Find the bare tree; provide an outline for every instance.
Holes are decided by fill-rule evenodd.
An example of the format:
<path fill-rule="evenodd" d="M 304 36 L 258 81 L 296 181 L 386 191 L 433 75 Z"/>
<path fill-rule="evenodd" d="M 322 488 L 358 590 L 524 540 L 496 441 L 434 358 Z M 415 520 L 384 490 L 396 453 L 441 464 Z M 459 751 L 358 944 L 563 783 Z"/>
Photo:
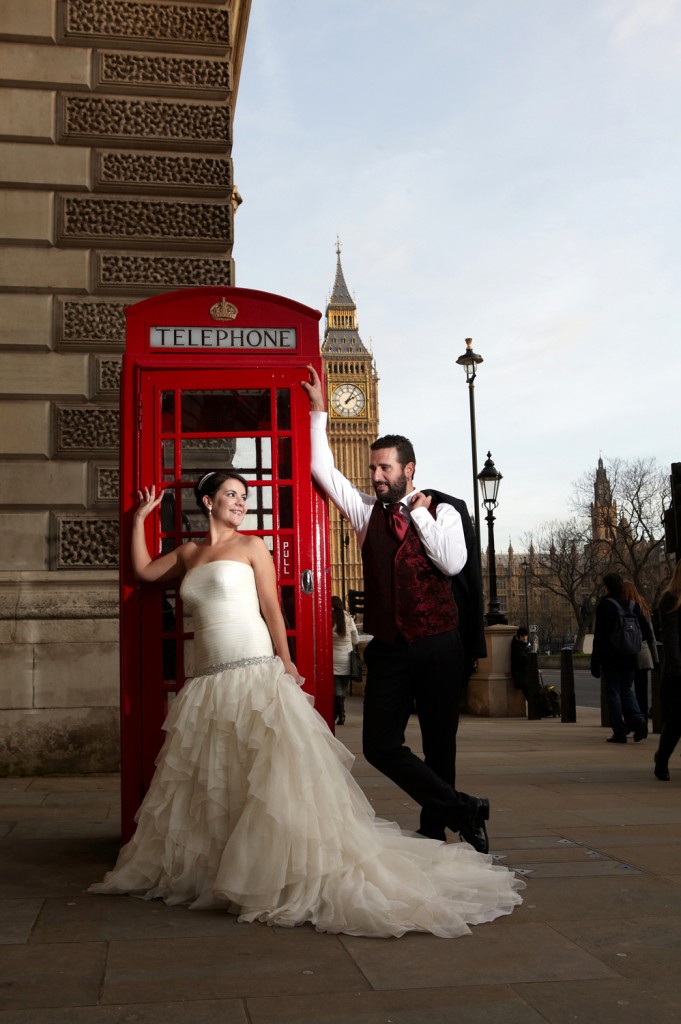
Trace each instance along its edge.
<path fill-rule="evenodd" d="M 577 517 L 571 519 L 553 521 L 542 526 L 536 534 L 525 538 L 530 552 L 529 570 L 533 585 L 540 590 L 545 590 L 565 600 L 572 610 L 576 635 L 575 648 L 580 652 L 583 648 L 584 637 L 590 628 L 599 580 L 599 552 L 591 545 L 590 526 Z"/>
<path fill-rule="evenodd" d="M 600 459 L 595 479 L 592 472 L 586 473 L 575 484 L 570 503 L 575 513 L 573 518 L 549 522 L 524 540 L 530 552 L 529 572 L 534 586 L 565 600 L 572 610 L 576 629 L 576 649 L 581 652 L 585 636 L 592 628 L 597 593 L 605 572 L 614 571 L 631 580 L 651 604 L 655 604 L 661 590 L 672 571 L 670 559 L 664 552 L 663 509 L 669 502 L 669 478 L 653 458 L 627 461 L 619 458 L 605 463 Z"/>

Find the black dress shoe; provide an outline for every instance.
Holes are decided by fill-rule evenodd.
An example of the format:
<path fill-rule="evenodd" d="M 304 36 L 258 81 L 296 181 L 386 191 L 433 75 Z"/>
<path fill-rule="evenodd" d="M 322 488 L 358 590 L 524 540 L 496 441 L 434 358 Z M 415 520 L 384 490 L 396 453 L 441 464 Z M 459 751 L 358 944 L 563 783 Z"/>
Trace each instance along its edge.
<path fill-rule="evenodd" d="M 635 742 L 639 742 L 644 739 L 647 738 L 648 734 L 647 722 L 645 718 L 642 718 L 635 724 L 633 736 Z"/>
<path fill-rule="evenodd" d="M 670 781 L 670 775 L 667 763 L 658 758 L 658 752 L 656 752 L 654 756 L 655 767 L 654 770 L 654 774 L 657 779 L 661 781 Z"/>
<path fill-rule="evenodd" d="M 464 826 L 460 826 L 459 831 L 462 840 L 470 844 L 477 852 L 485 854 L 489 853 L 489 841 L 486 829 L 485 823 L 489 818 L 489 800 L 485 798 L 473 798 L 475 805 L 471 812 L 469 821 Z"/>
<path fill-rule="evenodd" d="M 626 735 L 620 736 L 613 734 L 611 737 L 607 738 L 606 742 L 613 743 L 626 743 L 627 739 Z"/>

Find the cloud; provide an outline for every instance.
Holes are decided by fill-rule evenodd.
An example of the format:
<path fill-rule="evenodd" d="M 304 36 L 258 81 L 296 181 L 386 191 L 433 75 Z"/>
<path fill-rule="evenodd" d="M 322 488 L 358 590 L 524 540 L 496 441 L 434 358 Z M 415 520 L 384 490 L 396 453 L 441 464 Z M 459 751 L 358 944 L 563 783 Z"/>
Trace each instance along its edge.
<path fill-rule="evenodd" d="M 612 24 L 614 38 L 618 43 L 640 38 L 643 34 L 662 29 L 666 31 L 671 27 L 679 28 L 678 19 L 681 8 L 680 0 L 613 0 L 603 8 L 603 18 Z"/>

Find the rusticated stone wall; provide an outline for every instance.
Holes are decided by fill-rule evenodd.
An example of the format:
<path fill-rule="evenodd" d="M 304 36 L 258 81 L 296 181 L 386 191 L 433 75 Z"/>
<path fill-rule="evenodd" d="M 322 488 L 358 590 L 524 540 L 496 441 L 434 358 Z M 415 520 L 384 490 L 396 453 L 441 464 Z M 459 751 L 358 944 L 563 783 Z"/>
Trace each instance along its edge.
<path fill-rule="evenodd" d="M 232 123 L 250 4 L 245 0 L 0 0 L 0 529 L 0 773 L 114 771 L 118 764 L 117 523 L 120 361 L 125 341 L 125 307 L 140 298 L 175 288 L 234 283 L 232 252 L 234 211 L 237 205 L 231 158 Z"/>

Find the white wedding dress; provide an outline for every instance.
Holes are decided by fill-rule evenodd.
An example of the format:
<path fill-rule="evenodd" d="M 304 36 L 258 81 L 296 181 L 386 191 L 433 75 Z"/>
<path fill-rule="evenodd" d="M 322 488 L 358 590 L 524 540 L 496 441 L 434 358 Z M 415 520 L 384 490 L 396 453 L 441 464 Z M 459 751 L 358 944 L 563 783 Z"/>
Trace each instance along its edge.
<path fill-rule="evenodd" d="M 194 620 L 196 675 L 187 682 L 171 707 L 164 727 L 167 734 L 150 788 L 138 812 L 136 833 L 120 853 L 116 866 L 89 892 L 163 898 L 168 904 L 190 903 L 193 908 L 224 906 L 245 921 L 290 926 L 310 922 L 320 931 L 370 936 L 399 936 L 412 929 L 450 938 L 470 932 L 468 927 L 510 913 L 521 901 L 522 880 L 463 843 L 447 844 L 402 832 L 396 824 L 378 819 L 349 771 L 354 757 L 334 736 L 273 652 L 269 633 L 261 617 L 252 567 L 238 561 L 213 561 L 187 572 L 180 593 Z"/>

